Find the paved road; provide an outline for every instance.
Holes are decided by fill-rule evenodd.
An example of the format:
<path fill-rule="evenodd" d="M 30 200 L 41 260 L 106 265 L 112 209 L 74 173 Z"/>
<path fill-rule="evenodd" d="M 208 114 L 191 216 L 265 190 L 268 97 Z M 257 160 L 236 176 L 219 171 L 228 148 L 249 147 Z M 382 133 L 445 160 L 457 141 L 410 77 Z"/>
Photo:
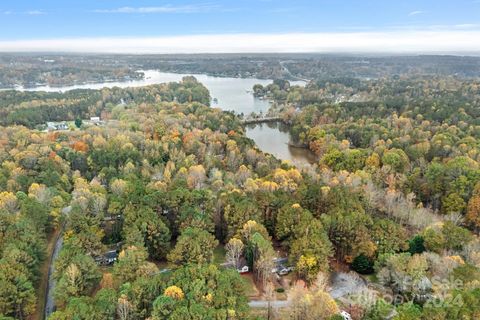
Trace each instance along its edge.
<path fill-rule="evenodd" d="M 53 295 L 55 290 L 56 282 L 53 277 L 54 271 L 54 263 L 58 256 L 62 248 L 63 244 L 63 233 L 65 225 L 64 223 L 61 227 L 56 240 L 50 260 L 45 298 L 44 319 L 48 319 L 48 318 L 55 310 L 55 303 Z M 71 205 L 62 209 L 62 215 L 68 215 L 71 210 Z"/>
<path fill-rule="evenodd" d="M 45 320 L 55 311 L 55 304 L 53 295 L 55 288 L 56 282 L 53 277 L 54 271 L 54 263 L 63 245 L 62 231 L 61 231 L 55 244 L 53 252 L 51 258 L 49 267 L 48 276 L 47 290 L 45 306 Z"/>
<path fill-rule="evenodd" d="M 253 300 L 248 303 L 251 308 L 268 308 L 268 306 L 269 302 L 264 300 Z M 273 308 L 285 308 L 289 306 L 291 302 L 288 300 L 282 300 L 280 301 L 272 301 L 270 302 L 270 306 Z"/>

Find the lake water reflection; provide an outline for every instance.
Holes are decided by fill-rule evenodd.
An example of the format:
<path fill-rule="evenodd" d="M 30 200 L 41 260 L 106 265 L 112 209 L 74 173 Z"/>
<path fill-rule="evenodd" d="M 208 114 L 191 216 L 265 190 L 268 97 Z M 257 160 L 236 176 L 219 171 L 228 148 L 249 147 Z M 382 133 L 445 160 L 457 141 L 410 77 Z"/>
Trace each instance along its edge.
<path fill-rule="evenodd" d="M 270 108 L 270 101 L 255 98 L 252 93 L 252 89 L 255 84 L 261 84 L 265 86 L 273 82 L 269 80 L 250 78 L 229 78 L 209 76 L 204 74 L 195 74 L 194 76 L 209 89 L 212 99 L 215 98 L 212 102 L 212 107 L 217 107 L 226 110 L 233 111 L 239 114 L 245 114 L 265 112 Z M 304 165 L 315 162 L 315 158 L 309 150 L 289 146 L 290 137 L 287 126 L 278 123 L 270 123 L 250 126 L 246 128 L 246 135 L 254 141 L 262 151 L 273 154 L 276 157 L 283 160 L 288 160 L 299 165 Z M 121 82 L 88 83 L 79 85 L 59 87 L 43 86 L 32 88 L 16 88 L 17 90 L 28 91 L 63 92 L 76 89 L 97 89 L 117 87 L 125 88 L 128 87 L 137 87 L 169 82 L 174 82 L 179 81 L 184 77 L 192 74 L 182 74 L 162 72 L 155 70 L 144 70 L 145 78 L 141 80 L 137 80 Z M 291 85 L 305 85 L 305 82 L 299 81 L 293 81 Z"/>
<path fill-rule="evenodd" d="M 294 147 L 289 145 L 290 139 L 290 134 L 287 126 L 281 123 L 273 122 L 275 123 L 266 123 L 246 126 L 246 136 L 253 140 L 262 151 L 273 155 L 279 159 L 291 161 L 294 165 L 302 166 L 312 164 L 316 162 L 316 158 L 314 154 L 307 149 Z"/>

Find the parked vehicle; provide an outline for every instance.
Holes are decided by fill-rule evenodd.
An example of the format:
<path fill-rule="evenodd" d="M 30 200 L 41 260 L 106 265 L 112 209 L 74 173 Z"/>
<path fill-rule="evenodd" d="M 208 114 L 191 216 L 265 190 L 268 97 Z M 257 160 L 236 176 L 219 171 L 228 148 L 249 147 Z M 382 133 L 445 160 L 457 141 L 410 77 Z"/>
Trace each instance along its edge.
<path fill-rule="evenodd" d="M 293 267 L 284 267 L 278 271 L 278 274 L 281 275 L 286 275 L 291 272 L 293 271 Z"/>
<path fill-rule="evenodd" d="M 249 268 L 248 266 L 244 266 L 241 268 L 236 270 L 241 274 L 244 274 L 249 272 Z"/>
<path fill-rule="evenodd" d="M 352 319 L 351 315 L 347 312 L 345 311 L 341 311 L 340 315 L 343 317 L 343 320 L 352 320 Z"/>

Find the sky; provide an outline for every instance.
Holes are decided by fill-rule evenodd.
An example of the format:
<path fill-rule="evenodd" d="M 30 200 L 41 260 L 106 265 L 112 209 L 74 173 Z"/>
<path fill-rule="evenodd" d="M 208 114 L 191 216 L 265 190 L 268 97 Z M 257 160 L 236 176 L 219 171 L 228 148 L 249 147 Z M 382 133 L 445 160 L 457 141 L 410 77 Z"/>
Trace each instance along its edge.
<path fill-rule="evenodd" d="M 480 0 L 253 0 L 218 1 L 178 0 L 162 1 L 142 0 L 1 0 L 0 5 L 0 51 L 58 51 L 144 53 L 254 52 L 462 52 L 466 53 L 480 52 Z"/>

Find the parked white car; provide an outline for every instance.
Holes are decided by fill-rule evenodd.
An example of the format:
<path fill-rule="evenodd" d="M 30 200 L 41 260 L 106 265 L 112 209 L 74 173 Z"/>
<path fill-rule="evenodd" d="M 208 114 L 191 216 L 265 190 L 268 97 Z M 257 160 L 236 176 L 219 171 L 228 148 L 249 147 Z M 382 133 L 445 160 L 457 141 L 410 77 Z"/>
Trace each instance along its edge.
<path fill-rule="evenodd" d="M 244 266 L 241 268 L 236 270 L 241 274 L 247 273 L 249 272 L 249 268 L 248 266 Z"/>
<path fill-rule="evenodd" d="M 293 271 L 293 268 L 291 267 L 285 267 L 281 269 L 278 272 L 279 275 L 286 275 L 292 271 Z"/>

